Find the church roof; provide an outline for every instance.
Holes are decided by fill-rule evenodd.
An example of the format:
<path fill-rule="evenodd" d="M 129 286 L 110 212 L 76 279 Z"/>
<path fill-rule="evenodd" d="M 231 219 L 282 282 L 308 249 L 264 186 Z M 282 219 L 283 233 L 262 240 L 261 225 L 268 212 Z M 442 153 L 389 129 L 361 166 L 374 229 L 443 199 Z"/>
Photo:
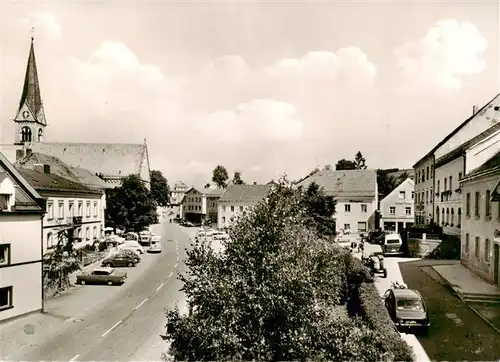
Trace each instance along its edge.
<path fill-rule="evenodd" d="M 63 162 L 73 167 L 89 170 L 92 174 L 101 174 L 106 177 L 124 177 L 133 174 L 140 174 L 144 162 L 148 162 L 147 148 L 147 144 L 118 144 L 96 143 L 33 143 L 30 147 L 33 152 L 55 157 L 59 159 Z"/>
<path fill-rule="evenodd" d="M 56 157 L 38 153 L 32 153 L 32 154 L 20 160 L 16 161 L 16 166 L 25 169 L 33 169 L 35 164 L 49 165 L 51 174 L 54 174 L 69 180 L 83 185 L 92 188 L 104 189 L 113 187 L 97 176 L 89 171 L 85 169 L 70 166 L 65 163 Z"/>
<path fill-rule="evenodd" d="M 33 43 L 33 39 L 32 37 L 27 65 L 23 89 L 19 105 L 18 114 L 21 110 L 25 103 L 34 117 L 35 121 L 40 123 L 46 125 L 44 114 L 39 82 Z"/>

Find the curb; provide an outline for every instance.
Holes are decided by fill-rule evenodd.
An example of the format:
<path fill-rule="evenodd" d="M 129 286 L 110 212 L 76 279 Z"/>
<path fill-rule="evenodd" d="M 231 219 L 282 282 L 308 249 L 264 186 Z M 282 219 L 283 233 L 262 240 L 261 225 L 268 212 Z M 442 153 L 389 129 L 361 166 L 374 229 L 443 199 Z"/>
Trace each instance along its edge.
<path fill-rule="evenodd" d="M 477 310 L 468 303 L 465 299 L 462 293 L 458 291 L 456 287 L 451 284 L 440 272 L 433 267 L 432 267 L 435 272 L 438 273 L 448 286 L 451 287 L 461 302 L 464 304 L 478 316 L 491 327 L 494 331 L 500 335 L 500 329 L 498 328 L 494 325 L 485 317 Z"/>

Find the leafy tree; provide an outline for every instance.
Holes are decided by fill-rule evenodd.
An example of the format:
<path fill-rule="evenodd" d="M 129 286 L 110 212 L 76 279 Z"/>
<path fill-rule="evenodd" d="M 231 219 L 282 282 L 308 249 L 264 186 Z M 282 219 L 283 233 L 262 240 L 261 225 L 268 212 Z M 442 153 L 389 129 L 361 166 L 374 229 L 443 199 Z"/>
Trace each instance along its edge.
<path fill-rule="evenodd" d="M 335 168 L 337 170 L 354 170 L 356 169 L 356 165 L 354 161 L 349 160 L 345 159 L 341 159 L 336 163 Z"/>
<path fill-rule="evenodd" d="M 137 231 L 141 231 L 144 227 L 158 222 L 156 209 L 157 205 L 151 193 L 146 187 L 141 179 L 135 175 L 130 175 L 123 179 L 122 185 L 117 188 L 106 190 L 107 203 L 106 214 L 106 224 L 114 228 L 121 228 L 128 229 L 132 228 Z"/>
<path fill-rule="evenodd" d="M 216 184 L 218 188 L 224 188 L 229 178 L 228 173 L 225 167 L 221 165 L 218 165 L 213 171 L 212 181 Z"/>
<path fill-rule="evenodd" d="M 359 170 L 363 170 L 367 169 L 366 162 L 366 161 L 361 152 L 362 151 L 358 151 L 355 156 L 355 160 L 354 161 L 355 165 L 355 169 Z"/>
<path fill-rule="evenodd" d="M 326 195 L 323 189 L 317 184 L 313 182 L 301 193 L 301 205 L 304 209 L 307 215 L 306 224 L 309 227 L 314 229 L 322 236 L 335 236 L 335 220 L 332 218 L 335 213 L 336 202 L 333 196 Z"/>
<path fill-rule="evenodd" d="M 234 174 L 233 181 L 234 184 L 240 185 L 244 184 L 244 182 L 241 177 L 241 172 L 237 172 L 237 170 Z"/>
<path fill-rule="evenodd" d="M 210 188 L 211 186 L 211 184 L 207 182 L 204 187 L 205 188 Z"/>
<path fill-rule="evenodd" d="M 162 172 L 157 170 L 153 170 L 150 174 L 151 190 L 151 194 L 153 198 L 159 206 L 168 206 L 170 201 L 170 191 L 167 179 L 163 176 Z"/>
<path fill-rule="evenodd" d="M 388 349 L 381 339 L 377 329 L 364 323 L 364 318 L 353 315 L 348 307 L 351 299 L 356 297 L 351 286 L 369 278 L 361 265 L 358 272 L 353 270 L 354 260 L 350 254 L 308 228 L 309 207 L 315 210 L 328 209 L 313 202 L 322 193 L 316 185 L 304 191 L 293 189 L 286 180 L 281 180 L 264 200 L 246 214 L 241 216 L 230 233 L 230 240 L 223 242 L 224 249 L 216 251 L 205 241 L 197 241 L 187 252 L 187 272 L 180 276 L 187 299 L 190 313 L 182 316 L 177 309 L 167 311 L 166 339 L 171 342 L 169 351 L 175 360 L 351 360 L 363 361 L 384 360 L 411 360 L 411 354 L 407 346 L 400 352 Z M 376 301 L 383 307 L 377 294 L 372 293 Z M 396 339 L 399 335 L 393 331 L 389 338 Z M 386 323 L 390 323 L 388 315 Z"/>
<path fill-rule="evenodd" d="M 332 171 L 333 168 L 332 167 L 330 164 L 328 164 L 324 166 L 324 170 L 327 171 Z"/>

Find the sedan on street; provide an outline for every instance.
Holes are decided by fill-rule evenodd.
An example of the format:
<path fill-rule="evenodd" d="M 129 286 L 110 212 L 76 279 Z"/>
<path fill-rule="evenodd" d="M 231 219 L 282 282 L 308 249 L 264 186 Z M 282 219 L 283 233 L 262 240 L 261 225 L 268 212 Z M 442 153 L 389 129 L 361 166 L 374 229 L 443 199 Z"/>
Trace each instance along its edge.
<path fill-rule="evenodd" d="M 118 254 L 113 254 L 106 257 L 101 263 L 102 267 L 133 267 L 137 264 L 136 263 L 133 258 L 129 255 L 122 254 L 116 253 Z"/>
<path fill-rule="evenodd" d="M 125 272 L 116 271 L 114 268 L 96 268 L 91 271 L 82 273 L 78 275 L 76 280 L 77 284 L 85 285 L 86 284 L 106 284 L 110 285 L 123 284 L 127 277 L 127 273 Z"/>
<path fill-rule="evenodd" d="M 409 289 L 391 288 L 384 293 L 384 298 L 385 305 L 391 318 L 397 327 L 401 328 L 420 329 L 426 332 L 429 326 L 430 326 L 429 317 L 426 305 L 421 295 L 417 290 Z"/>

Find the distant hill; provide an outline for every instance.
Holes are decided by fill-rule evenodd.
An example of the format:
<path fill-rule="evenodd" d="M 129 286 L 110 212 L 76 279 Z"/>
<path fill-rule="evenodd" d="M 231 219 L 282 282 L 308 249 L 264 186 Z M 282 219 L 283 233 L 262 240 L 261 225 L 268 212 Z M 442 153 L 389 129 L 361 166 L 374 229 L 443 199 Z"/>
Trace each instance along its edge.
<path fill-rule="evenodd" d="M 384 171 L 388 173 L 388 176 L 391 176 L 397 179 L 403 174 L 406 172 L 410 177 L 414 177 L 414 170 L 412 169 L 399 169 L 395 168 L 393 169 L 382 169 L 382 171 Z"/>

